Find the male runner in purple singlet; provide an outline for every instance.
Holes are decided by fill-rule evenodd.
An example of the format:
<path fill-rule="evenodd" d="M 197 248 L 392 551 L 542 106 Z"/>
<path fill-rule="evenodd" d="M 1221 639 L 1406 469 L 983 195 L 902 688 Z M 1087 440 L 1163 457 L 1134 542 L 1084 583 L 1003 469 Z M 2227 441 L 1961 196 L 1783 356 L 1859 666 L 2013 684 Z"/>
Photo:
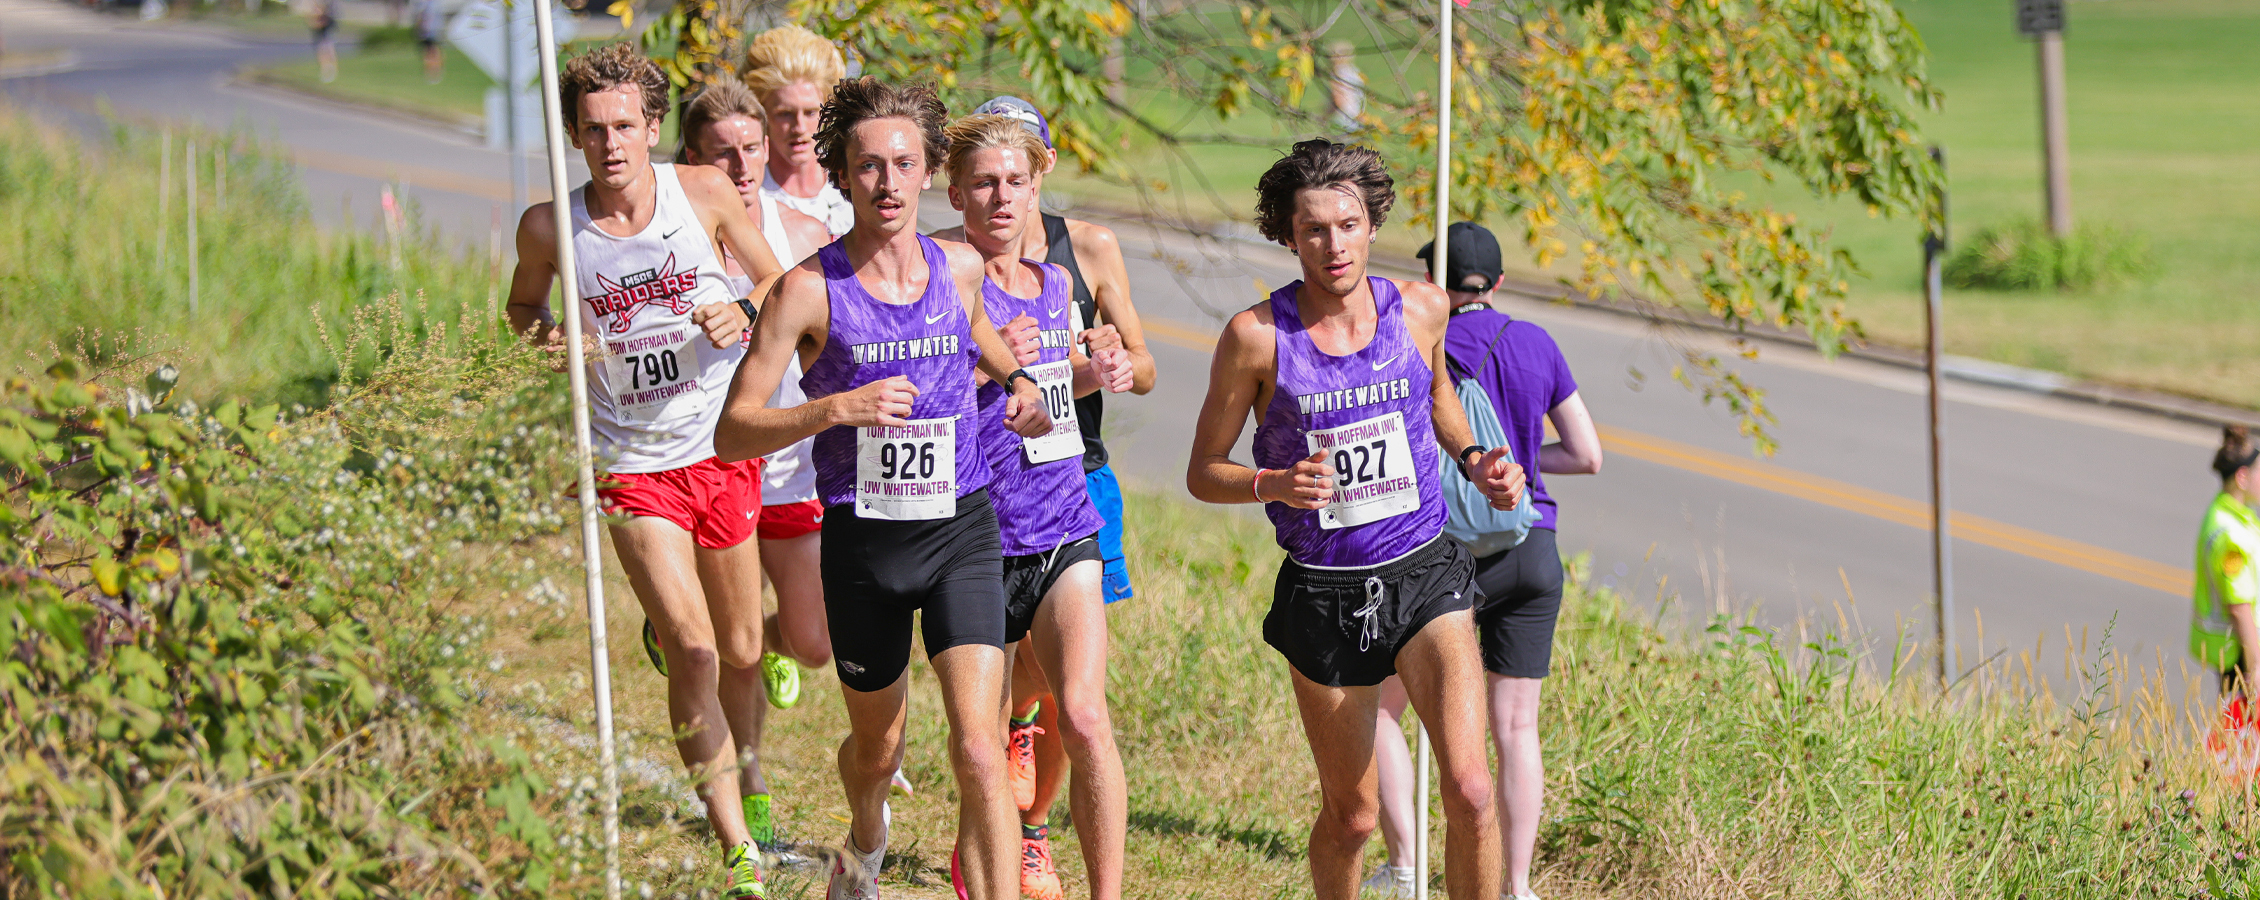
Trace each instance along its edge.
<path fill-rule="evenodd" d="M 1398 673 L 1439 748 L 1446 819 L 1446 884 L 1452 900 L 1496 900 L 1500 882 L 1500 841 L 1484 747 L 1484 686 L 1472 616 L 1474 561 L 1465 546 L 1441 535 L 1447 515 L 1438 478 L 1470 477 L 1501 510 L 1519 502 L 1524 473 L 1498 450 L 1475 445 L 1441 357 L 1449 310 L 1439 288 L 1366 275 L 1371 242 L 1394 201 L 1393 183 L 1377 154 L 1365 148 L 1312 139 L 1298 144 L 1259 179 L 1257 221 L 1264 236 L 1293 250 L 1304 276 L 1231 319 L 1216 348 L 1207 396 L 1197 424 L 1186 483 L 1196 498 L 1213 503 L 1262 502 L 1285 551 L 1264 638 L 1287 658 L 1299 710 L 1318 771 L 1323 803 L 1309 840 L 1310 867 L 1319 900 L 1350 900 L 1357 895 L 1361 850 L 1377 824 L 1373 723 L 1381 680 Z M 1251 412 L 1257 417 L 1253 470 L 1228 458 Z"/>
<path fill-rule="evenodd" d="M 950 125 L 949 197 L 964 214 L 964 237 L 988 262 L 983 296 L 988 313 L 1022 352 L 1018 361 L 1036 375 L 1056 428 L 1049 434 L 1026 440 L 1006 430 L 994 408 L 1006 395 L 993 382 L 979 388 L 988 453 L 996 468 L 992 494 L 1002 539 L 1008 609 L 1007 640 L 1031 650 L 1014 653 L 1016 683 L 1024 667 L 1053 699 L 1073 776 L 1070 800 L 1093 900 L 1120 900 L 1126 813 L 1125 783 L 1105 695 L 1108 638 L 1101 584 L 1104 562 L 1097 535 L 1105 524 L 1088 491 L 1081 463 L 1085 447 L 1073 399 L 1080 393 L 1130 390 L 1134 374 L 1129 352 L 1117 346 L 1094 350 L 1088 361 L 1076 349 L 1070 274 L 1060 266 L 1020 257 L 1022 233 L 1036 225 L 1037 170 L 1048 161 L 1048 148 L 1017 120 L 999 115 L 973 115 Z M 1031 825 L 1022 818 L 1021 893 L 1032 900 L 1062 900 L 1043 817 Z"/>
<path fill-rule="evenodd" d="M 817 141 L 823 165 L 854 206 L 854 223 L 846 235 L 786 272 L 755 328 L 753 345 L 738 372 L 714 439 L 721 459 L 751 459 L 814 434 L 813 458 L 823 502 L 821 565 L 834 660 L 852 729 L 839 751 L 840 772 L 852 815 L 848 840 L 830 875 L 828 900 L 870 900 L 886 847 L 888 783 L 900 760 L 907 707 L 907 671 L 914 611 L 942 691 L 960 800 L 958 841 L 964 882 L 976 900 L 1005 900 L 1015 895 L 1013 808 L 1006 782 L 1003 726 L 1005 607 L 997 525 L 986 489 L 993 475 L 976 427 L 975 369 L 1011 389 L 1000 414 L 1017 434 L 1036 437 L 1052 430 L 1034 378 L 1019 367 L 980 304 L 983 262 L 971 247 L 933 241 L 915 231 L 918 198 L 944 154 L 944 108 L 929 85 L 894 86 L 868 77 L 840 83 L 824 108 Z M 764 406 L 796 353 L 804 366 L 805 405 L 783 410 Z"/>

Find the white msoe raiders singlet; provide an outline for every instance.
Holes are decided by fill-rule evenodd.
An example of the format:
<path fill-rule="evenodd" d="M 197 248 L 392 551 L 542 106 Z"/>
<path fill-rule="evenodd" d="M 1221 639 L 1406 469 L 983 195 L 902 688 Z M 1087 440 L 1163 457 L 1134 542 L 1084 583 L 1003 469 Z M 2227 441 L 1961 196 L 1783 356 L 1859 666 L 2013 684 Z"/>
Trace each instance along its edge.
<path fill-rule="evenodd" d="M 585 186 L 571 193 L 572 235 L 584 332 L 602 343 L 599 358 L 591 361 L 587 380 L 595 452 L 612 473 L 650 473 L 680 468 L 714 457 L 713 435 L 730 382 L 745 348 L 743 343 L 718 351 L 689 316 L 696 307 L 735 300 L 710 238 L 684 193 L 673 164 L 655 163 L 656 208 L 652 221 L 635 236 L 619 237 L 595 228 L 588 213 Z"/>
<path fill-rule="evenodd" d="M 811 436 L 764 457 L 762 500 L 765 507 L 809 501 L 817 498 L 814 469 L 810 460 L 810 450 L 813 440 Z M 764 192 L 758 196 L 763 236 L 781 265 L 789 268 L 801 261 L 791 250 L 779 214 L 780 203 L 772 196 Z M 799 354 L 794 352 L 779 386 L 765 405 L 772 409 L 786 409 L 804 404 L 807 399 L 799 384 L 803 374 Z M 746 296 L 755 288 L 751 276 L 730 276 L 729 283 L 735 296 Z"/>

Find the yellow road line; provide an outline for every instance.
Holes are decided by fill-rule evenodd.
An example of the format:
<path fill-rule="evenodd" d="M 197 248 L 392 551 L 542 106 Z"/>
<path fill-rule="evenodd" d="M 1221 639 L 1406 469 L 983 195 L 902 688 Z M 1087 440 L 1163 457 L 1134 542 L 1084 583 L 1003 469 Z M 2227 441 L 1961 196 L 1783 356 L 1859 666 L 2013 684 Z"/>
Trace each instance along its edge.
<path fill-rule="evenodd" d="M 1930 504 L 1822 477 L 1619 428 L 1599 427 L 1605 451 L 1664 465 L 1917 528 L 1930 528 Z M 2193 571 L 1957 511 L 1950 514 L 1950 530 L 1956 538 L 2183 597 L 2190 596 Z"/>
<path fill-rule="evenodd" d="M 1602 426 L 1598 429 L 1607 451 L 1924 530 L 1931 526 L 1931 504 L 1730 454 L 1721 453 L 1622 428 Z M 2186 598 L 2191 594 L 2194 571 L 1958 511 L 1950 513 L 1950 531 L 1959 539 Z M 1150 339 L 1197 350 L 1213 350 L 1215 338 L 1192 325 L 1159 318 L 1141 320 Z"/>

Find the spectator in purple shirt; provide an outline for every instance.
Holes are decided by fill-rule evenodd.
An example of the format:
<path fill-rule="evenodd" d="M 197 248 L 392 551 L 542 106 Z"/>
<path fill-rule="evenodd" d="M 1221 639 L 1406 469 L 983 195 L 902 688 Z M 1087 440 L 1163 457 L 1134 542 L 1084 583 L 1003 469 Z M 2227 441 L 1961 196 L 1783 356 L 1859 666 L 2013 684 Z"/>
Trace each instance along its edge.
<path fill-rule="evenodd" d="M 1507 896 L 1516 900 L 1536 900 L 1528 882 L 1542 801 L 1543 773 L 1536 723 L 1541 681 L 1548 673 L 1553 635 L 1565 578 L 1556 542 L 1557 504 L 1546 489 L 1545 475 L 1598 474 L 1603 449 L 1562 352 L 1542 328 L 1493 309 L 1492 302 L 1502 269 L 1499 245 L 1489 230 L 1469 221 L 1449 227 L 1446 284 L 1453 309 L 1444 346 L 1448 355 L 1477 376 L 1500 418 L 1516 460 L 1529 472 L 1527 494 L 1542 514 L 1519 546 L 1477 560 L 1477 582 L 1485 594 L 1476 607 L 1494 733 L 1500 764 L 1498 779 Z M 1363 886 L 1385 897 L 1413 897 L 1414 772 L 1399 720 L 1407 702 L 1403 687 L 1393 677 L 1383 684 L 1376 745 L 1382 807 L 1381 825 L 1390 858 Z M 1546 422 L 1550 420 L 1560 440 L 1546 444 Z M 1418 252 L 1423 261 L 1431 258 L 1433 243 Z"/>

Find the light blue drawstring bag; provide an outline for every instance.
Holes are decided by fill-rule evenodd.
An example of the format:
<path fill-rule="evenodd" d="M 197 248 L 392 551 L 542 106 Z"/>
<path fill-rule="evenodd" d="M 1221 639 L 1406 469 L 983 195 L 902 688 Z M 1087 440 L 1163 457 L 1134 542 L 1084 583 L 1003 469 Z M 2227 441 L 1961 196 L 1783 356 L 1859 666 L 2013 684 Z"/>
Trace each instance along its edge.
<path fill-rule="evenodd" d="M 1440 474 L 1443 495 L 1449 514 L 1444 533 L 1467 544 L 1477 557 L 1488 557 L 1519 545 L 1541 515 L 1527 489 L 1514 510 L 1496 510 L 1476 484 L 1465 477 L 1455 459 L 1443 459 Z M 1446 363 L 1455 382 L 1455 389 L 1477 444 L 1490 448 L 1508 448 L 1507 462 L 1515 462 L 1508 436 L 1486 391 L 1476 378 L 1473 371 L 1446 352 Z M 1503 325 L 1483 355 L 1487 359 L 1508 327 Z"/>

